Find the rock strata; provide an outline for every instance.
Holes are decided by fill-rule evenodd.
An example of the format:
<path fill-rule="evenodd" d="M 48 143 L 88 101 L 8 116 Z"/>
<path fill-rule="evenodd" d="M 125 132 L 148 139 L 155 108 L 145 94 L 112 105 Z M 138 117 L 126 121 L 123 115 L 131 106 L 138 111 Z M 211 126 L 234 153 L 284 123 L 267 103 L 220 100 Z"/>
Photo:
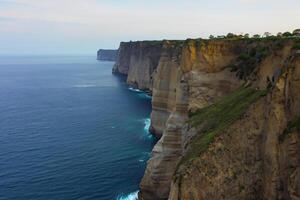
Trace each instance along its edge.
<path fill-rule="evenodd" d="M 139 199 L 147 200 L 212 199 L 300 199 L 300 162 L 300 145 L 299 141 L 300 123 L 300 83 L 300 59 L 295 48 L 297 41 L 292 38 L 284 40 L 220 39 L 211 40 L 161 41 L 150 41 L 121 43 L 113 72 L 127 75 L 127 83 L 143 90 L 151 90 L 152 96 L 151 131 L 160 138 L 153 150 L 140 186 Z M 251 88 L 255 91 L 265 91 L 266 95 L 251 103 L 250 107 L 243 107 L 251 96 L 240 99 L 241 106 L 246 110 L 238 117 L 228 123 L 226 113 L 219 113 L 226 125 L 226 129 L 218 129 L 217 134 L 207 138 L 204 143 L 194 145 L 196 138 L 203 137 L 207 130 L 203 129 L 207 124 L 197 124 L 198 129 L 191 124 L 191 117 L 213 107 L 216 103 L 226 101 L 227 95 L 237 91 L 240 87 Z M 192 154 L 188 152 L 198 152 L 197 148 L 202 149 L 200 153 Z"/>
<path fill-rule="evenodd" d="M 113 68 L 113 72 L 127 75 L 127 83 L 139 89 L 144 90 L 152 90 L 152 84 L 153 74 L 157 67 L 160 56 L 161 55 L 162 43 L 161 41 L 144 41 L 140 42 L 122 42 L 119 48 L 117 60 Z"/>

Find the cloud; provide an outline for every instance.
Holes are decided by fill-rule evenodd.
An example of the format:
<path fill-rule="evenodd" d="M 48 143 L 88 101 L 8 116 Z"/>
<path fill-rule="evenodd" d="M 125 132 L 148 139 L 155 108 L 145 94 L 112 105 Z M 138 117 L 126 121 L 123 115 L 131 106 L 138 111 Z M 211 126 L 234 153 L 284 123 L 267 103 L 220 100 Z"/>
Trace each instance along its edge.
<path fill-rule="evenodd" d="M 225 34 L 228 32 L 237 32 L 262 33 L 266 31 L 275 33 L 281 31 L 293 29 L 299 24 L 300 15 L 298 11 L 300 4 L 298 0 L 273 1 L 267 0 L 188 0 L 184 1 L 176 0 L 153 0 L 149 1 L 135 0 L 17 0 L 0 1 L 0 32 L 1 36 L 0 40 L 18 41 L 20 45 L 25 41 L 28 43 L 35 43 L 44 40 L 49 41 L 49 45 L 54 45 L 61 46 L 66 43 L 81 47 L 82 43 L 89 44 L 93 52 L 95 46 L 108 45 L 103 47 L 117 46 L 120 40 L 159 39 L 182 39 L 190 37 L 205 37 L 211 34 L 217 35 Z M 0 51 L 4 49 L 2 44 Z"/>

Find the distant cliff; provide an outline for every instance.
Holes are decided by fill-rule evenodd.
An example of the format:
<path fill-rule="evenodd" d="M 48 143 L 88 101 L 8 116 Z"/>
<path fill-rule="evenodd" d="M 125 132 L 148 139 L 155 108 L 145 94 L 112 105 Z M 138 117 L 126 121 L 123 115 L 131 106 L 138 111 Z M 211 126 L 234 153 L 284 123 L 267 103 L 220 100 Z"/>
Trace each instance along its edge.
<path fill-rule="evenodd" d="M 184 41 L 150 41 L 121 43 L 117 60 L 113 72 L 127 75 L 127 83 L 141 89 L 152 91 L 151 131 L 161 138 L 155 146 L 140 185 L 139 199 L 148 200 L 188 200 L 245 199 L 249 200 L 264 199 L 300 199 L 300 51 L 300 40 L 296 38 L 237 38 L 229 39 L 195 40 L 191 39 Z"/>
<path fill-rule="evenodd" d="M 114 50 L 100 49 L 99 51 L 98 49 L 97 56 L 97 60 L 110 61 L 116 61 L 117 57 L 118 50 Z"/>
<path fill-rule="evenodd" d="M 114 66 L 113 71 L 115 73 L 119 73 L 123 74 L 128 75 L 127 83 L 137 88 L 144 90 L 152 90 L 152 84 L 153 74 L 157 67 L 161 55 L 162 47 L 162 41 L 143 41 L 139 42 L 121 42 L 119 49 L 119 55 Z"/>

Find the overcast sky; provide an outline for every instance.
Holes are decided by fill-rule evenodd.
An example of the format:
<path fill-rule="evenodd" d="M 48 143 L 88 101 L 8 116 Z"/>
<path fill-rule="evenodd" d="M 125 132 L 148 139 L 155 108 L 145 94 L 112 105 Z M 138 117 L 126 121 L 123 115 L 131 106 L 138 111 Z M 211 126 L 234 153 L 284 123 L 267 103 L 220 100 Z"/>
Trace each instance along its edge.
<path fill-rule="evenodd" d="M 211 34 L 216 35 L 222 35 L 229 32 L 240 33 L 261 34 L 267 31 L 273 33 L 293 30 L 300 27 L 300 0 L 180 0 L 55 0 L 0 0 L 0 54 L 94 54 L 98 48 L 117 48 L 120 41 L 155 39 L 178 39 L 207 37 Z"/>

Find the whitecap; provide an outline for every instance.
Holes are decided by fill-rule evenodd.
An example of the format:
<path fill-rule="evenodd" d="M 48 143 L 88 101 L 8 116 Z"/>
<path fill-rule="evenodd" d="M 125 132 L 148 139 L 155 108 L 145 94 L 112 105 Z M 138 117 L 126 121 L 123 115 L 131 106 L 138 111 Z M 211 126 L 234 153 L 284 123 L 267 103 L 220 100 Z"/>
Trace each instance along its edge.
<path fill-rule="evenodd" d="M 135 92 L 143 92 L 141 90 L 130 87 L 128 89 Z"/>
<path fill-rule="evenodd" d="M 138 198 L 138 191 L 131 193 L 127 195 L 121 195 L 117 197 L 117 200 L 137 200 Z"/>
<path fill-rule="evenodd" d="M 154 136 L 150 133 L 149 128 L 150 130 L 151 120 L 150 118 L 145 118 L 147 119 L 143 119 L 144 125 L 144 135 L 142 136 L 144 139 L 145 135 L 148 139 L 153 139 Z"/>
<path fill-rule="evenodd" d="M 79 84 L 81 85 L 76 85 L 73 87 L 82 88 L 95 87 L 97 86 L 93 84 Z"/>
<path fill-rule="evenodd" d="M 147 133 L 149 133 L 149 129 L 151 124 L 151 119 L 149 118 L 145 119 L 144 120 L 144 131 Z"/>

